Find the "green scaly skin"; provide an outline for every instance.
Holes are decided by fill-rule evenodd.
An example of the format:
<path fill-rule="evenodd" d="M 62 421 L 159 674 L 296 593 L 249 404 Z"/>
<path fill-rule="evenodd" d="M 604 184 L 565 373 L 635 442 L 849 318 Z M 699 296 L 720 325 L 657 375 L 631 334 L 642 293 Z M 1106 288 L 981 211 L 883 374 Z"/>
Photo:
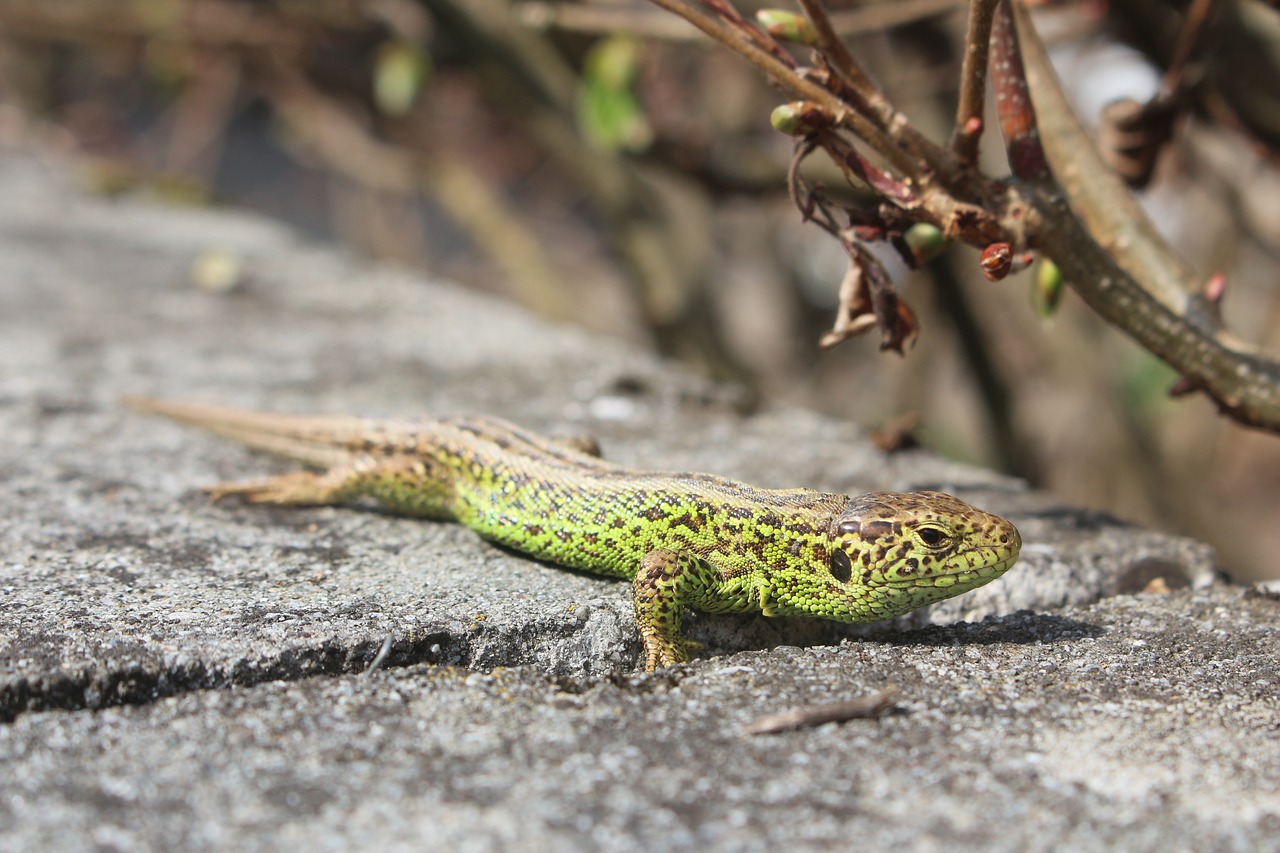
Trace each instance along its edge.
<path fill-rule="evenodd" d="M 133 407 L 195 425 L 322 469 L 322 473 L 298 472 L 253 482 L 224 484 L 211 488 L 215 496 L 238 495 L 252 502 L 297 505 L 339 504 L 369 497 L 404 515 L 458 521 L 490 540 L 550 562 L 632 581 L 636 621 L 645 646 L 647 671 L 689 660 L 680 627 L 682 609 L 818 617 L 847 623 L 887 619 L 981 586 L 1003 575 L 1016 561 L 1022 544 L 1012 523 L 940 492 L 876 492 L 856 497 L 800 489 L 769 490 L 707 474 L 646 472 L 610 464 L 579 450 L 490 417 L 393 420 L 277 415 L 143 399 L 129 399 Z"/>

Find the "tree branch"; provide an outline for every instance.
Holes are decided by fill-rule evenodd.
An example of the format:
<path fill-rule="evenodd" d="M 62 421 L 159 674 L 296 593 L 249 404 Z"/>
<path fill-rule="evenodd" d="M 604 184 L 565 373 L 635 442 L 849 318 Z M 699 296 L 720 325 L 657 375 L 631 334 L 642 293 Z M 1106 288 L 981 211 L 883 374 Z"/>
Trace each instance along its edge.
<path fill-rule="evenodd" d="M 1025 12 L 1015 5 L 1014 18 L 1026 67 L 1026 83 L 1034 98 L 1036 120 L 1043 133 L 1042 143 L 1058 185 L 1085 226 L 1127 274 L 1145 283 L 1152 297 L 1173 313 L 1186 311 L 1188 299 L 1198 290 L 1199 278 L 1167 245 L 1132 194 L 1106 166 L 1060 87 L 1042 44 Z"/>
<path fill-rule="evenodd" d="M 950 153 L 919 133 L 909 120 L 896 109 L 878 85 L 867 76 L 836 31 L 821 0 L 799 0 L 800 4 L 816 31 L 818 51 L 850 93 L 857 98 L 855 105 L 863 110 L 918 162 L 928 165 L 930 172 L 952 173 L 957 165 Z M 920 179 L 929 178 L 918 173 L 906 173 Z"/>
<path fill-rule="evenodd" d="M 625 33 L 649 40 L 655 39 L 673 42 L 700 41 L 705 37 L 693 27 L 658 10 L 647 11 L 642 7 L 587 4 L 554 0 L 523 0 L 512 7 L 522 24 L 538 30 L 552 29 L 593 34 Z M 880 31 L 957 11 L 964 6 L 963 0 L 894 0 L 832 12 L 828 16 L 837 35 L 844 37 L 863 33 Z"/>
<path fill-rule="evenodd" d="M 777 59 L 771 53 L 744 39 L 729 25 L 681 0 L 651 0 L 657 5 L 685 19 L 713 39 L 754 64 L 775 83 L 801 98 L 815 103 L 825 111 L 834 123 L 847 128 L 866 142 L 879 154 L 907 176 L 913 177 L 921 175 L 921 164 L 898 145 L 879 127 L 827 88 L 807 78 Z"/>
<path fill-rule="evenodd" d="M 993 14 L 999 0 L 971 0 L 965 42 L 965 51 L 961 73 L 960 91 L 954 132 L 950 144 L 951 150 L 963 164 L 973 166 L 977 163 L 978 148 L 983 128 L 986 81 Z"/>
<path fill-rule="evenodd" d="M 836 74 L 849 90 L 860 99 L 862 105 L 879 117 L 885 112 L 886 100 L 883 94 L 872 80 L 867 77 L 835 30 L 820 0 L 799 0 L 800 5 L 814 28 L 817 37 L 816 46 Z M 882 121 L 882 126 L 888 125 Z"/>
<path fill-rule="evenodd" d="M 1199 279 L 1159 235 L 1120 180 L 1104 164 L 1063 95 L 1027 12 L 1015 3 L 1012 11 L 1043 144 L 1057 182 L 1040 178 L 1029 187 L 1042 222 L 1034 231 L 1035 244 L 1056 261 L 1070 285 L 1094 310 L 1182 374 L 1192 387 L 1207 393 L 1221 409 L 1241 423 L 1280 433 L 1280 364 L 1248 348 L 1221 329 L 1214 302 L 1202 293 Z"/>
<path fill-rule="evenodd" d="M 821 146 L 854 182 L 866 182 L 885 202 L 875 210 L 841 209 L 850 226 L 843 228 L 819 189 L 802 195 L 793 177 L 793 192 L 806 218 L 814 217 L 857 258 L 862 240 L 884 240 L 903 247 L 905 230 L 913 222 L 929 222 L 953 237 L 984 249 L 1017 252 L 1036 247 L 1053 259 L 1086 304 L 1181 373 L 1180 388 L 1203 391 L 1238 422 L 1280 433 L 1280 363 L 1253 351 L 1222 330 L 1217 310 L 1223 287 L 1205 287 L 1156 232 L 1130 195 L 1103 163 L 1063 97 L 1024 8 L 1007 0 L 974 0 L 955 137 L 945 150 L 924 139 L 874 86 L 836 35 L 819 0 L 800 0 L 818 34 L 819 73 L 793 69 L 735 32 L 732 25 L 680 0 L 653 0 L 755 64 L 775 83 L 811 103 L 793 105 L 796 114 L 815 118 L 787 129 L 804 137 L 796 161 Z M 1002 182 L 983 175 L 973 166 L 981 120 L 981 57 L 985 32 L 990 32 L 989 68 L 1014 179 Z M 899 178 L 867 162 L 836 129 L 842 128 L 859 137 L 905 177 Z M 849 299 L 851 317 L 840 337 L 866 324 L 864 301 Z M 888 321 L 889 311 L 874 312 L 886 339 L 899 344 L 905 336 Z M 886 298 L 894 294 L 886 280 L 876 290 Z"/>

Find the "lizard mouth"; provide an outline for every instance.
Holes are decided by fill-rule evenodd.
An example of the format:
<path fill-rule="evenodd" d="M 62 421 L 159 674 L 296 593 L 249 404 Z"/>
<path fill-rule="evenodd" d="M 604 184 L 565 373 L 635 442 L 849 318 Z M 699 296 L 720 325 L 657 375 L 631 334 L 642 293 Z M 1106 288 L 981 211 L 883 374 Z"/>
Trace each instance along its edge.
<path fill-rule="evenodd" d="M 957 587 L 964 588 L 985 583 L 996 579 L 1006 572 L 1017 561 L 1019 554 L 1014 554 L 1004 559 L 976 568 L 971 567 L 958 571 L 922 577 L 901 578 L 885 582 L 885 585 L 903 589 L 916 588 L 936 588 Z"/>

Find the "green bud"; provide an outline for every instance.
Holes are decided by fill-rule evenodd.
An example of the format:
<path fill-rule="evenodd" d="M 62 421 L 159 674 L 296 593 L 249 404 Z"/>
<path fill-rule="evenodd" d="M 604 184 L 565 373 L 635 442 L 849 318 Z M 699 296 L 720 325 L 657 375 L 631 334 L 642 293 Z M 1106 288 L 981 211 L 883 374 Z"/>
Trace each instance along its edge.
<path fill-rule="evenodd" d="M 1042 256 L 1037 259 L 1034 273 L 1032 291 L 1032 300 L 1034 308 L 1042 318 L 1048 319 L 1055 313 L 1061 297 L 1063 281 L 1061 272 L 1056 264 L 1048 258 Z"/>
<path fill-rule="evenodd" d="M 761 9 L 756 12 L 756 21 L 772 36 L 783 41 L 805 45 L 814 45 L 817 40 L 816 32 L 808 18 L 798 13 L 779 9 Z"/>
<path fill-rule="evenodd" d="M 803 136 L 831 126 L 831 120 L 818 104 L 810 101 L 795 101 L 778 106 L 771 114 L 770 121 L 774 129 L 791 136 Z"/>
<path fill-rule="evenodd" d="M 373 79 L 374 89 L 374 100 L 381 112 L 388 115 L 399 116 L 409 112 L 430 72 L 431 63 L 428 55 L 419 47 L 411 42 L 396 40 L 381 44 L 376 54 Z"/>
<path fill-rule="evenodd" d="M 912 251 L 918 263 L 922 264 L 937 256 L 949 243 L 944 236 L 942 231 L 933 224 L 920 222 L 912 225 L 904 234 L 905 241 Z"/>

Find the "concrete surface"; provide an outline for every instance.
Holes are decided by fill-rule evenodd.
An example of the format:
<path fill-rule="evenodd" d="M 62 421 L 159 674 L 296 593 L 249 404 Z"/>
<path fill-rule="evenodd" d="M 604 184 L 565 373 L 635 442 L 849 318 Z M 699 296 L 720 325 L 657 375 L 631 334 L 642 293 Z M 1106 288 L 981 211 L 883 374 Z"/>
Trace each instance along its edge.
<path fill-rule="evenodd" d="M 1219 584 L 1208 548 L 1059 503 L 1005 478 L 915 453 L 885 456 L 852 429 L 794 409 L 740 414 L 733 394 L 617 344 L 540 322 L 503 303 L 303 243 L 278 226 L 248 217 L 83 197 L 34 160 L 0 155 L 0 747 L 0 848 L 20 850 L 325 849 L 869 849 L 1280 850 L 1280 682 L 1275 599 Z M 353 508 L 269 509 L 206 501 L 198 486 L 289 468 L 221 440 L 120 409 L 123 392 L 286 410 L 370 414 L 477 411 L 498 414 L 542 431 L 598 436 L 610 458 L 648 467 L 705 469 L 767 485 L 852 491 L 940 487 L 1014 519 L 1027 541 L 1022 564 L 997 583 L 891 626 L 856 630 L 817 622 L 722 616 L 691 618 L 688 633 L 708 647 L 690 667 L 650 677 L 634 675 L 639 651 L 624 584 L 549 567 L 487 545 L 465 530 Z M 902 691 L 890 715 L 769 736 L 744 736 L 742 727 L 764 713 L 865 696 L 891 683 Z M 195 287 L 192 266 L 212 251 L 239 258 L 246 280 L 228 293 Z M 390 651 L 377 673 L 360 675 L 387 641 Z"/>

